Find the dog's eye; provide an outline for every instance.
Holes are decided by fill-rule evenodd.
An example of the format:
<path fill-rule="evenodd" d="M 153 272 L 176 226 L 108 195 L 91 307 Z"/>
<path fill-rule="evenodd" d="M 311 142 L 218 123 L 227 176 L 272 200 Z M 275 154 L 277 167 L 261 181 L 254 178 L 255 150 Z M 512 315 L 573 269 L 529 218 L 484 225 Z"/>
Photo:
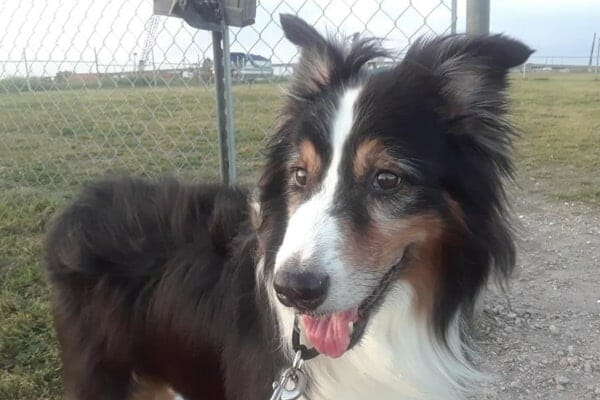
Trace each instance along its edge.
<path fill-rule="evenodd" d="M 296 168 L 293 172 L 294 181 L 297 186 L 301 186 L 302 187 L 306 185 L 307 181 L 307 173 L 305 169 L 301 168 Z"/>
<path fill-rule="evenodd" d="M 376 173 L 373 181 L 373 185 L 376 189 L 384 191 L 389 191 L 394 189 L 400 184 L 401 180 L 399 176 L 389 171 L 380 171 Z"/>

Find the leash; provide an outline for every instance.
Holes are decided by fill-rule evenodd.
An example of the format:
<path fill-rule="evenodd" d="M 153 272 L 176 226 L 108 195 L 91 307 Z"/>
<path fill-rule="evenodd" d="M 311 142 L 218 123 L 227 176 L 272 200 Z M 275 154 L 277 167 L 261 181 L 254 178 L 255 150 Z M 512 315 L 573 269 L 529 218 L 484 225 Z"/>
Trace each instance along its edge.
<path fill-rule="evenodd" d="M 319 352 L 314 348 L 310 348 L 300 343 L 300 331 L 297 316 L 294 321 L 294 325 L 292 335 L 292 347 L 295 353 L 291 367 L 286 368 L 280 375 L 280 379 L 273 382 L 273 392 L 269 400 L 295 400 L 300 398 L 305 392 L 307 384 L 307 378 L 306 374 L 303 370 L 304 362 L 318 356 Z"/>

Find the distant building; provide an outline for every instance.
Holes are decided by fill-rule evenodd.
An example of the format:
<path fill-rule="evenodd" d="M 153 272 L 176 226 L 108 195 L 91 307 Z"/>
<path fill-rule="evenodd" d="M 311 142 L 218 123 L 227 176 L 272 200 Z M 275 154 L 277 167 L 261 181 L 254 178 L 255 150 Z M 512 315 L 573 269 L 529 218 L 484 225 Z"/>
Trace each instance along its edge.
<path fill-rule="evenodd" d="M 71 82 L 93 82 L 97 81 L 98 77 L 99 76 L 95 73 L 72 73 L 71 75 L 67 77 L 67 80 Z"/>
<path fill-rule="evenodd" d="M 272 78 L 274 74 L 273 67 L 270 59 L 268 59 L 260 55 L 237 52 L 230 53 L 232 75 L 234 79 L 247 82 L 251 82 L 257 80 L 268 80 Z"/>

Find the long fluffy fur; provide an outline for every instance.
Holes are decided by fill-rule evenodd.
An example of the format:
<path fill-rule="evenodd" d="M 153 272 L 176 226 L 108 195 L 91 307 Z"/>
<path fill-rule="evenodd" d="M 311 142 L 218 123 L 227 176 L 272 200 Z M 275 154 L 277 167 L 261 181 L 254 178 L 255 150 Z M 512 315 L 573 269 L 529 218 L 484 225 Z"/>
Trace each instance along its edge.
<path fill-rule="evenodd" d="M 289 221 L 289 158 L 300 140 L 310 139 L 325 160 L 331 147 L 327 134 L 339 97 L 350 87 L 362 88 L 355 110 L 355 128 L 386 144 L 391 154 L 403 159 L 410 176 L 424 187 L 394 209 L 398 215 L 417 215 L 424 210 L 437 215 L 444 234 L 435 248 L 437 283 L 431 294 L 433 307 L 425 315 L 415 309 L 416 289 L 402 280 L 393 286 L 372 315 L 360 344 L 337 360 L 322 356 L 305 364 L 311 378 L 310 399 L 341 397 L 350 399 L 377 398 L 462 399 L 478 375 L 469 364 L 464 332 L 477 296 L 492 273 L 506 279 L 514 264 L 515 252 L 506 211 L 503 179 L 512 173 L 510 153 L 514 130 L 505 118 L 507 69 L 524 61 L 531 52 L 525 45 L 502 36 L 473 37 L 461 35 L 417 41 L 397 67 L 374 76 L 365 70 L 369 60 L 386 54 L 374 40 L 334 41 L 326 39 L 310 26 L 293 16 L 282 16 L 282 25 L 288 39 L 303 50 L 275 132 L 269 144 L 263 175 L 249 205 L 249 193 L 241 189 L 184 184 L 168 179 L 156 183 L 127 179 L 108 180 L 91 185 L 53 222 L 46 245 L 46 264 L 52 289 L 55 323 L 62 352 L 67 391 L 73 399 L 127 399 L 139 389 L 139 379 L 169 385 L 188 399 L 264 399 L 269 395 L 271 381 L 292 357 L 290 342 L 294 313 L 276 300 L 273 286 L 274 262 Z M 349 218 L 366 218 L 364 212 L 348 213 Z"/>
<path fill-rule="evenodd" d="M 255 293 L 254 270 L 256 239 L 249 226 L 246 191 L 211 186 L 188 186 L 171 179 L 156 183 L 125 179 L 117 179 L 97 183 L 86 189 L 73 204 L 55 218 L 46 246 L 48 272 L 53 291 L 54 317 L 62 352 L 67 392 L 74 399 L 124 399 L 136 392 L 138 385 L 131 373 L 171 385 L 188 399 L 264 399 L 270 388 L 270 382 L 264 376 L 275 376 L 281 364 L 273 321 L 262 311 L 269 308 L 268 301 Z"/>

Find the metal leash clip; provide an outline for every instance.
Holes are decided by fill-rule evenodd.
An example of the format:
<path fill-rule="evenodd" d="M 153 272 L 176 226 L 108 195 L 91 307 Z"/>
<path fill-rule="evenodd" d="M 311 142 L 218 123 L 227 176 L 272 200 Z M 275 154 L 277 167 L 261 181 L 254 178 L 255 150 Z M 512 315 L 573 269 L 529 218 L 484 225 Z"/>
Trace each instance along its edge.
<path fill-rule="evenodd" d="M 302 370 L 304 363 L 301 351 L 296 351 L 293 362 L 291 367 L 284 370 L 281 374 L 279 381 L 273 381 L 273 392 L 269 400 L 292 400 L 299 399 L 304 393 L 307 383 L 307 379 L 306 375 Z"/>

